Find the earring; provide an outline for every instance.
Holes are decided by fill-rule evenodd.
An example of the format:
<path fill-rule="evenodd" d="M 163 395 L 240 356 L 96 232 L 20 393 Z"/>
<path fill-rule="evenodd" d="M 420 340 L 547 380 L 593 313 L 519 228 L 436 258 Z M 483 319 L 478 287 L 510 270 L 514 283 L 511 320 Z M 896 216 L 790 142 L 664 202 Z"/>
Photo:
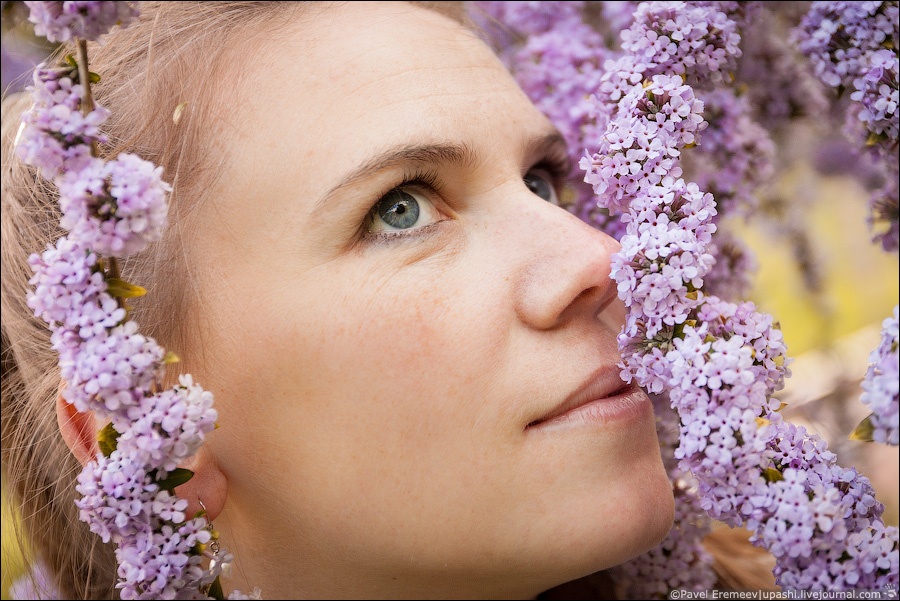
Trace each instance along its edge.
<path fill-rule="evenodd" d="M 220 546 L 218 540 L 218 534 L 214 529 L 214 527 L 204 503 L 198 497 L 198 502 L 202 509 L 207 523 L 207 528 L 212 536 L 211 542 L 209 544 L 209 549 L 213 552 L 214 556 L 213 561 L 215 561 L 215 557 L 217 557 L 220 551 Z"/>
<path fill-rule="evenodd" d="M 218 534 L 215 530 L 204 503 L 198 497 L 198 502 L 202 509 L 207 522 L 207 527 L 212 537 L 207 547 L 213 556 L 206 555 L 210 560 L 210 571 L 214 574 L 220 574 L 224 578 L 229 578 L 231 574 L 231 559 L 230 555 L 226 553 L 224 557 L 219 557 L 221 549 L 218 539 Z"/>

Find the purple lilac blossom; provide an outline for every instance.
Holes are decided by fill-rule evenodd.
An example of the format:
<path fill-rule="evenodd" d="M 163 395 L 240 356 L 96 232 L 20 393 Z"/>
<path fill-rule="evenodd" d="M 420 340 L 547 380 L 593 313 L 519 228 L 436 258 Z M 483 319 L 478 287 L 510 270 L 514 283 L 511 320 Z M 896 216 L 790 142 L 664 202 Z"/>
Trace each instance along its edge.
<path fill-rule="evenodd" d="M 28 306 L 55 331 L 62 329 L 69 330 L 82 340 L 104 334 L 106 330 L 119 324 L 125 318 L 125 312 L 106 291 L 106 283 L 97 262 L 97 256 L 71 237 L 62 237 L 41 255 L 33 254 L 28 260 L 35 273 L 29 283 L 35 289 L 27 298 Z"/>
<path fill-rule="evenodd" d="M 202 556 L 193 553 L 195 547 L 209 542 L 210 534 L 203 519 L 197 518 L 183 522 L 183 518 L 176 524 L 166 523 L 154 524 L 154 528 L 141 531 L 122 539 L 116 551 L 120 581 L 117 585 L 122 599 L 159 599 L 198 598 L 198 592 L 192 585 L 203 580 Z"/>
<path fill-rule="evenodd" d="M 60 193 L 60 207 L 63 213 L 60 224 L 101 255 L 121 257 L 142 251 L 148 244 L 159 240 L 166 222 L 167 196 L 172 187 L 162 179 L 162 168 L 133 154 L 123 153 L 107 163 L 93 158 L 82 170 L 65 172 L 57 181 Z"/>
<path fill-rule="evenodd" d="M 16 142 L 16 155 L 26 163 L 35 166 L 45 179 L 52 180 L 63 170 L 76 171 L 85 167 L 90 159 L 90 145 L 95 142 L 104 142 L 105 138 L 99 131 L 99 126 L 108 118 L 108 111 L 102 107 L 95 107 L 86 117 L 82 112 L 81 98 L 84 92 L 81 84 L 73 81 L 71 69 L 40 67 L 34 71 L 33 85 L 26 89 L 33 97 L 33 106 L 22 118 L 24 125 Z"/>
<path fill-rule="evenodd" d="M 792 33 L 792 38 L 798 49 L 810 59 L 816 76 L 829 86 L 850 88 L 856 78 L 870 70 L 871 64 L 870 55 L 884 48 L 883 43 L 892 43 L 896 51 L 900 14 L 897 1 L 871 1 L 859 2 L 837 1 L 814 1 L 809 11 Z"/>
<path fill-rule="evenodd" d="M 862 383 L 863 393 L 860 400 L 873 412 L 871 419 L 873 430 L 872 436 L 874 441 L 897 446 L 900 441 L 900 413 L 898 409 L 900 390 L 900 356 L 898 324 L 900 307 L 895 306 L 892 317 L 886 318 L 883 323 L 882 338 L 879 347 L 872 351 L 869 357 L 870 366 Z"/>
<path fill-rule="evenodd" d="M 723 81 L 727 72 L 735 70 L 735 60 L 741 56 L 740 38 L 735 21 L 715 6 L 700 6 L 683 2 L 642 2 L 634 14 L 634 23 L 621 33 L 621 46 L 623 51 L 634 60 L 645 78 L 661 73 L 683 75 L 691 85 L 706 81 L 717 83 Z"/>
<path fill-rule="evenodd" d="M 745 98 L 735 95 L 731 89 L 717 89 L 700 95 L 704 107 L 703 116 L 707 124 L 697 149 L 690 153 L 685 169 L 688 176 L 704 190 L 714 194 L 719 215 L 732 215 L 749 216 L 756 211 L 758 204 L 757 195 L 760 189 L 770 181 L 775 171 L 774 165 L 775 147 L 768 133 L 750 117 L 750 108 Z"/>
<path fill-rule="evenodd" d="M 578 24 L 571 27 L 553 29 L 542 34 L 530 36 L 522 49 L 516 54 L 513 66 L 513 74 L 522 89 L 561 132 L 576 158 L 581 155 L 585 139 L 593 139 L 606 128 L 604 120 L 597 123 L 598 114 L 586 108 L 584 101 L 599 85 L 602 74 L 602 65 L 610 54 L 603 48 L 601 36 L 587 25 Z"/>
<path fill-rule="evenodd" d="M 694 185 L 669 177 L 653 187 L 642 185 L 619 186 L 621 194 L 600 196 L 604 205 L 627 212 L 628 234 L 622 238 L 623 251 L 613 258 L 613 275 L 630 314 L 619 340 L 623 358 L 623 380 L 635 379 L 653 393 L 667 390 L 682 423 L 680 444 L 675 454 L 682 469 L 697 478 L 701 506 L 713 517 L 734 526 L 745 524 L 753 533 L 754 542 L 767 548 L 776 556 L 776 581 L 785 589 L 831 588 L 848 584 L 871 589 L 898 584 L 897 528 L 886 528 L 880 517 L 884 507 L 877 503 L 868 480 L 854 470 L 841 468 L 823 441 L 781 421 L 780 404 L 770 396 L 782 386 L 788 362 L 782 337 L 770 316 L 758 313 L 752 303 L 733 304 L 705 294 L 701 287 L 710 265 L 704 261 L 714 228 L 715 204 Z M 618 103 L 601 144 L 624 127 L 640 131 L 652 115 L 642 115 L 637 126 L 626 88 L 607 95 Z M 664 151 L 681 149 L 689 143 L 666 128 L 655 133 Z M 642 171 L 642 156 L 625 156 L 622 174 Z M 689 198 L 687 213 L 664 200 L 674 185 L 676 198 Z M 621 64 L 637 65 L 643 58 L 633 56 L 637 46 Z M 693 239 L 678 231 L 682 221 L 687 231 L 697 233 Z M 593 163 L 584 161 L 589 177 Z"/>
<path fill-rule="evenodd" d="M 174 470 L 178 465 L 195 454 L 208 434 L 215 428 L 216 412 L 212 407 L 214 395 L 194 384 L 190 375 L 180 375 L 180 385 L 147 398 L 140 404 L 129 409 L 128 415 L 131 425 L 118 439 L 118 449 L 132 456 L 141 458 L 141 463 L 151 469 Z"/>
<path fill-rule="evenodd" d="M 869 55 L 868 66 L 852 81 L 855 89 L 850 98 L 858 103 L 856 117 L 862 122 L 867 133 L 866 144 L 878 148 L 880 152 L 888 153 L 891 149 L 896 150 L 898 138 L 898 123 L 900 119 L 898 112 L 898 102 L 900 98 L 898 71 L 900 71 L 900 58 L 894 50 L 882 49 Z"/>
<path fill-rule="evenodd" d="M 494 0 L 480 0 L 472 3 L 474 15 L 480 13 L 487 16 L 492 20 L 520 37 L 544 33 L 554 28 L 580 24 L 582 20 L 581 13 L 584 3 L 583 1 L 550 2 L 537 0 L 514 0 L 510 1 Z"/>
<path fill-rule="evenodd" d="M 861 147 L 867 147 L 877 156 L 896 168 L 898 143 L 898 63 L 897 50 L 900 43 L 900 10 L 896 1 L 839 2 L 835 1 L 815 2 L 791 36 L 795 44 L 809 58 L 815 73 L 825 84 L 842 89 L 854 89 L 845 133 Z"/>
<path fill-rule="evenodd" d="M 586 172 L 584 180 L 592 185 L 596 194 L 606 200 L 607 209 L 620 212 L 626 209 L 628 199 L 640 190 L 645 190 L 664 182 L 670 182 L 681 175 L 681 169 L 676 162 L 680 152 L 675 141 L 683 145 L 695 143 L 695 136 L 706 126 L 702 118 L 703 102 L 695 98 L 691 88 L 683 84 L 679 76 L 655 75 L 646 86 L 639 82 L 631 86 L 618 102 L 619 109 L 615 120 L 610 121 L 597 151 L 581 159 L 580 165 Z"/>
<path fill-rule="evenodd" d="M 576 27 L 581 24 L 581 12 L 584 2 L 580 1 L 567 2 L 478 0 L 469 3 L 469 14 L 476 26 L 477 30 L 484 39 L 495 51 L 503 63 L 511 70 L 515 61 L 514 56 L 527 36 L 545 33 L 554 28 Z"/>
<path fill-rule="evenodd" d="M 689 184 L 680 179 L 667 186 L 661 184 L 641 193 L 633 202 L 633 212 L 626 216 L 627 233 L 621 240 L 622 250 L 613 257 L 611 275 L 618 283 L 618 293 L 628 307 L 640 307 L 642 336 L 652 339 L 667 326 L 683 324 L 698 301 L 689 296 L 703 285 L 703 278 L 711 269 L 714 259 L 705 249 L 715 228 L 711 218 L 715 215 L 714 202 L 711 195 L 701 193 L 695 184 Z M 628 334 L 637 334 L 637 322 L 628 322 L 624 331 Z M 662 392 L 658 386 L 652 385 L 649 390 L 654 393 Z"/>
<path fill-rule="evenodd" d="M 187 501 L 179 500 L 159 488 L 143 464 L 127 453 L 117 450 L 108 457 L 101 455 L 87 465 L 78 477 L 76 489 L 83 497 L 75 502 L 80 511 L 81 519 L 89 524 L 92 532 L 99 534 L 104 543 L 111 541 L 118 542 L 123 538 L 139 534 L 161 510 L 168 521 L 183 522 Z"/>
<path fill-rule="evenodd" d="M 621 1 L 612 1 L 604 0 L 599 3 L 605 27 L 616 40 L 620 39 L 621 32 L 631 26 L 634 19 L 634 14 L 639 3 L 625 0 Z"/>
<path fill-rule="evenodd" d="M 118 1 L 25 1 L 30 10 L 29 20 L 35 25 L 35 35 L 46 37 L 50 42 L 65 42 L 75 37 L 94 40 L 117 24 L 124 27 L 140 14 L 132 2 Z"/>
<path fill-rule="evenodd" d="M 819 119 L 829 111 L 823 84 L 805 68 L 805 59 L 791 46 L 773 14 L 767 10 L 755 11 L 753 18 L 742 31 L 742 45 L 743 55 L 739 63 L 736 78 L 745 92 L 752 118 L 770 131 L 783 127 L 789 120 L 799 117 Z"/>
<path fill-rule="evenodd" d="M 114 327 L 105 335 L 90 338 L 83 343 L 72 357 L 60 357 L 61 375 L 68 383 L 62 397 L 80 411 L 94 411 L 100 416 L 111 419 L 121 433 L 130 422 L 131 410 L 142 405 L 158 377 L 164 353 L 154 340 L 138 333 L 136 321 L 127 321 L 122 325 Z"/>
<path fill-rule="evenodd" d="M 156 394 L 165 355 L 153 339 L 144 337 L 110 293 L 99 255 L 123 256 L 140 251 L 160 237 L 166 215 L 166 195 L 172 188 L 161 179 L 161 168 L 132 154 L 121 154 L 109 163 L 93 157 L 92 144 L 104 141 L 97 128 L 106 118 L 106 110 L 96 109 L 84 117 L 80 111 L 84 89 L 72 80 L 73 69 L 41 69 L 35 74 L 34 109 L 24 118 L 25 130 L 17 144 L 19 155 L 55 182 L 60 190 L 61 225 L 71 231 L 40 255 L 32 255 L 29 260 L 35 274 L 30 283 L 36 288 L 27 300 L 30 308 L 50 325 L 52 346 L 60 353 L 60 374 L 67 384 L 62 396 L 79 411 L 92 411 L 101 419 L 109 419 L 118 435 L 112 442 L 105 436 L 105 449 L 78 476 L 79 515 L 104 542 L 118 542 L 117 557 L 121 598 L 203 598 L 202 588 L 212 583 L 232 557 L 204 550 L 212 535 L 203 518 L 185 519 L 186 503 L 161 485 L 168 473 L 194 454 L 215 425 L 216 413 L 212 406 L 212 396 L 183 375 L 179 387 Z M 35 3 L 31 3 L 38 30 L 63 39 L 73 36 L 97 37 L 116 21 L 130 19 L 135 13 L 128 3 L 96 2 Z M 236 590 L 230 598 L 259 598 L 258 590 L 248 597 Z M 214 560 L 208 570 L 202 567 L 203 557 Z"/>

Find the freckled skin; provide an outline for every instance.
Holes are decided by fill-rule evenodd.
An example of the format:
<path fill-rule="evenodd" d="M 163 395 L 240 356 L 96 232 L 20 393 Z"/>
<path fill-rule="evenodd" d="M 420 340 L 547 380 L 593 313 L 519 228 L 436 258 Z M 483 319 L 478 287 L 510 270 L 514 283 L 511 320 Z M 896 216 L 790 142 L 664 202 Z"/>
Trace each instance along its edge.
<path fill-rule="evenodd" d="M 553 130 L 482 43 L 446 17 L 402 3 L 349 2 L 316 13 L 254 57 L 250 80 L 241 85 L 225 177 L 209 202 L 192 217 L 188 247 L 203 305 L 198 336 L 204 350 L 190 370 L 216 393 L 221 426 L 207 447 L 228 481 L 227 503 L 214 523 L 237 560 L 234 588 L 262 587 L 265 597 L 531 597 L 550 587 L 624 561 L 660 541 L 671 524 L 672 496 L 660 459 L 652 415 L 537 437 L 525 426 L 562 402 L 599 367 L 618 362 L 615 337 L 625 313 L 618 302 L 610 302 L 610 257 L 619 245 L 563 210 L 532 194 L 521 179 L 541 157 L 525 156 L 525 141 Z M 394 143 L 467 143 L 479 158 L 473 166 L 438 166 L 443 186 L 434 203 L 444 221 L 414 241 L 377 244 L 360 239 L 366 213 L 396 181 L 398 169 L 382 173 L 341 194 L 330 207 L 313 213 L 317 200 L 372 153 Z"/>

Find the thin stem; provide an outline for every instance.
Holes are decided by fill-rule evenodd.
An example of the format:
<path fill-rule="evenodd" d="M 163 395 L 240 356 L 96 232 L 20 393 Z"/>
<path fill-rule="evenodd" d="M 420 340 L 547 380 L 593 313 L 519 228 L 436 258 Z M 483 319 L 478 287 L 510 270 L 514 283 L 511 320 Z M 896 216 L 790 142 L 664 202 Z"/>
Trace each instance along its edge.
<path fill-rule="evenodd" d="M 94 104 L 91 91 L 90 72 L 88 66 L 87 40 L 80 38 L 76 38 L 76 43 L 77 61 L 79 80 L 83 88 L 82 105 L 82 112 L 86 117 L 94 108 Z M 97 157 L 98 153 L 96 140 L 91 142 L 91 150 L 92 156 Z"/>
<path fill-rule="evenodd" d="M 76 45 L 77 61 L 79 80 L 82 86 L 83 91 L 82 102 L 82 111 L 86 117 L 94 108 L 91 86 L 87 47 L 87 40 L 82 38 L 76 38 Z M 120 272 L 117 259 L 116 257 L 108 257 L 106 262 L 108 266 L 106 274 L 107 278 L 120 278 Z M 91 141 L 91 153 L 93 157 L 98 157 L 97 141 Z M 124 308 L 125 304 L 124 299 L 117 297 L 117 301 L 120 307 Z"/>

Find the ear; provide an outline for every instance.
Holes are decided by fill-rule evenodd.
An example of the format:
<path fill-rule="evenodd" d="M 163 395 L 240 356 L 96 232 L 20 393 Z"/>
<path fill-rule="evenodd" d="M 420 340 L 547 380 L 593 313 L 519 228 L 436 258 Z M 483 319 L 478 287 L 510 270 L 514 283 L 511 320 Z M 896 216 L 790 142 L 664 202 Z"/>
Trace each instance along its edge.
<path fill-rule="evenodd" d="M 193 471 L 194 475 L 186 484 L 176 487 L 175 492 L 179 497 L 188 501 L 188 506 L 185 512 L 186 518 L 191 518 L 202 509 L 200 503 L 202 501 L 210 521 L 219 516 L 224 507 L 227 491 L 227 480 L 219 468 L 214 456 L 206 447 L 202 447 L 198 452 L 184 467 Z M 66 385 L 63 380 L 60 385 L 57 401 L 57 418 L 59 427 L 63 437 L 74 456 L 84 465 L 94 460 L 99 452 L 97 420 L 92 412 L 84 413 L 79 412 L 61 396 Z"/>
<path fill-rule="evenodd" d="M 227 480 L 224 474 L 220 469 L 212 452 L 205 445 L 198 452 L 184 467 L 193 471 L 194 475 L 188 482 L 175 488 L 175 494 L 180 498 L 188 501 L 188 506 L 185 512 L 186 518 L 191 518 L 202 509 L 200 502 L 205 506 L 208 518 L 211 522 L 220 515 L 224 507 L 227 494 Z"/>
<path fill-rule="evenodd" d="M 92 412 L 84 413 L 79 412 L 63 398 L 62 393 L 66 385 L 65 381 L 61 381 L 57 398 L 56 409 L 58 425 L 65 441 L 72 453 L 83 466 L 94 460 L 99 452 L 99 448 L 97 440 L 98 429 L 95 417 Z"/>

